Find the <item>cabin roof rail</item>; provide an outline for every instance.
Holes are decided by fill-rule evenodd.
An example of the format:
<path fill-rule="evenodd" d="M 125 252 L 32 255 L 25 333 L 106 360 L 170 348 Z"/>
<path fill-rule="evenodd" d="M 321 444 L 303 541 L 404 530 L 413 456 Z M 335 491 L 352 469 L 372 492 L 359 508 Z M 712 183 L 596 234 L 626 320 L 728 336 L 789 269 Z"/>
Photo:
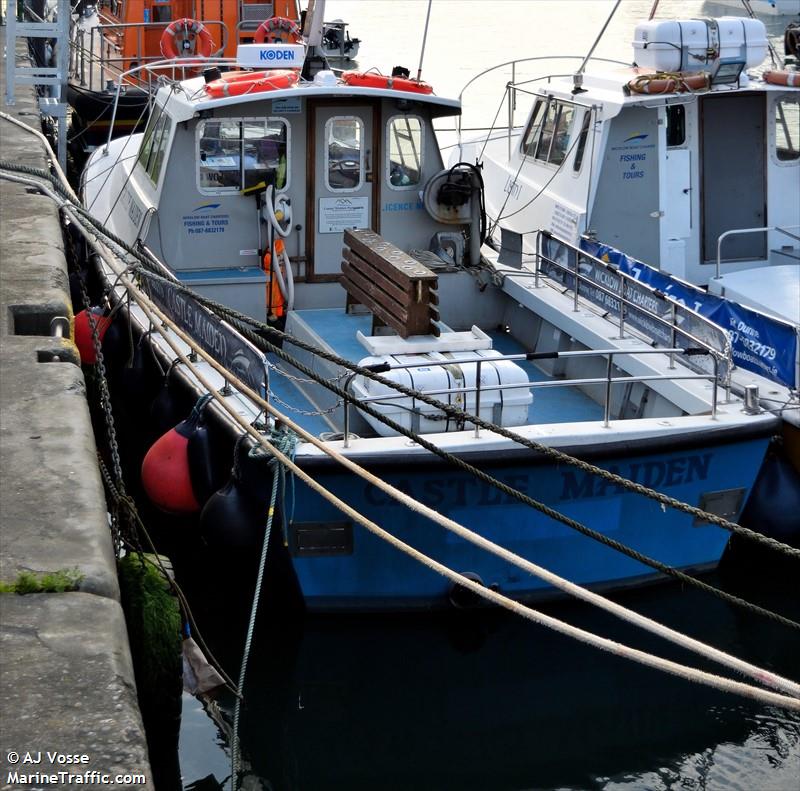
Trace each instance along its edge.
<path fill-rule="evenodd" d="M 516 69 L 519 64 L 543 61 L 572 61 L 581 60 L 583 56 L 546 55 L 523 58 L 505 62 L 486 69 L 473 76 L 463 87 L 458 96 L 459 103 L 463 103 L 463 96 L 473 83 L 493 72 L 511 66 L 512 70 L 511 80 L 506 84 L 506 91 L 517 90 L 522 91 L 524 86 L 536 82 L 549 81 L 555 78 L 565 78 L 571 76 L 572 72 L 560 74 L 549 73 L 533 78 L 526 79 L 521 82 L 516 82 Z M 629 62 L 606 58 L 595 58 L 596 61 L 618 66 L 629 66 Z M 462 129 L 460 116 L 457 125 L 458 140 L 460 143 Z M 575 99 L 576 104 L 585 105 Z"/>
<path fill-rule="evenodd" d="M 769 226 L 749 228 L 732 229 L 724 232 L 717 238 L 717 250 L 716 267 L 714 279 L 717 280 L 721 278 L 721 251 L 723 241 L 729 237 L 735 235 L 740 235 L 754 233 L 764 233 L 774 231 L 778 232 L 793 239 L 800 241 L 800 236 L 788 232 L 792 230 L 800 229 L 800 225 L 784 225 L 782 226 Z"/>
<path fill-rule="evenodd" d="M 104 150 L 107 154 L 111 140 L 124 79 L 129 76 L 144 71 L 156 71 L 160 69 L 181 69 L 191 67 L 187 64 L 183 66 L 174 59 L 165 59 L 160 61 L 142 64 L 120 73 L 116 83 L 116 90 L 108 137 Z M 236 59 L 220 57 L 212 57 L 206 58 L 198 56 L 191 58 L 191 66 L 196 68 L 199 63 L 206 65 L 235 65 Z M 174 90 L 181 90 L 178 80 L 171 80 Z M 158 75 L 158 79 L 170 79 L 165 75 Z"/>

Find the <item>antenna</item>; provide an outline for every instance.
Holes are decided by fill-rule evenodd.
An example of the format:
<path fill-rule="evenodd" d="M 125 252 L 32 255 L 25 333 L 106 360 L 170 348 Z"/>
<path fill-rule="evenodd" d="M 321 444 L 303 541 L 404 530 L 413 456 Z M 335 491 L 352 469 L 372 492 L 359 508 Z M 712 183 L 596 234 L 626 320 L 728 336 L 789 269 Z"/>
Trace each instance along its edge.
<path fill-rule="evenodd" d="M 419 64 L 417 75 L 417 81 L 421 80 L 422 68 L 422 64 L 424 56 L 431 9 L 433 0 L 428 0 L 428 8 L 427 12 L 422 45 Z"/>
<path fill-rule="evenodd" d="M 590 58 L 617 10 L 622 0 L 617 0 L 608 18 L 599 33 L 596 39 L 579 68 L 573 76 L 573 82 L 574 86 L 572 92 L 574 94 L 584 92 L 585 89 L 582 88 L 584 70 L 587 63 Z"/>

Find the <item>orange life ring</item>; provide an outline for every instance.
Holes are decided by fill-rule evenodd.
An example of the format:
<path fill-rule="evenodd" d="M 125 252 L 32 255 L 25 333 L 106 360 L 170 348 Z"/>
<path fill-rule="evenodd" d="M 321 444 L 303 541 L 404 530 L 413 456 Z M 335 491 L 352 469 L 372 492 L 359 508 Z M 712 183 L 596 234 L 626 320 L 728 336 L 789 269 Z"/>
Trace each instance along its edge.
<path fill-rule="evenodd" d="M 708 74 L 686 74 L 658 72 L 659 73 L 641 75 L 632 80 L 627 85 L 631 92 L 643 94 L 662 94 L 706 89 L 710 87 L 710 79 Z"/>
<path fill-rule="evenodd" d="M 765 71 L 762 76 L 764 81 L 770 84 L 791 87 L 800 87 L 800 72 L 774 71 Z"/>
<path fill-rule="evenodd" d="M 379 88 L 426 94 L 431 94 L 433 90 L 432 86 L 424 82 L 409 78 L 385 76 L 377 72 L 361 72 L 350 71 L 340 75 L 343 82 L 353 87 L 366 87 Z"/>
<path fill-rule="evenodd" d="M 209 58 L 214 50 L 214 42 L 208 30 L 201 22 L 188 18 L 181 18 L 170 23 L 163 32 L 160 41 L 161 52 L 164 57 L 170 59 L 198 56 Z M 180 37 L 181 43 L 177 43 Z"/>
<path fill-rule="evenodd" d="M 291 87 L 299 81 L 299 74 L 292 70 L 255 71 L 254 72 L 240 71 L 227 73 L 209 83 L 205 87 L 206 93 L 212 98 L 221 98 L 281 89 Z"/>
<path fill-rule="evenodd" d="M 292 44 L 303 43 L 301 28 L 290 18 L 274 16 L 262 22 L 255 32 L 253 40 L 257 43 L 287 43 Z"/>

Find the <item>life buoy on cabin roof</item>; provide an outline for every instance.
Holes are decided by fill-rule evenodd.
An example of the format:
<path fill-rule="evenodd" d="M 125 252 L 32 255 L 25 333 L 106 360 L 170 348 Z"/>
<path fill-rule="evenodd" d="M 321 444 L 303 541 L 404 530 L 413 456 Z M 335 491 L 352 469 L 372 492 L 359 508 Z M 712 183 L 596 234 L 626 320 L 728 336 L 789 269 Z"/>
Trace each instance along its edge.
<path fill-rule="evenodd" d="M 657 72 L 652 74 L 640 75 L 626 84 L 631 92 L 642 94 L 661 94 L 709 89 L 710 85 L 710 76 L 704 73 L 690 74 L 663 72 Z"/>
<path fill-rule="evenodd" d="M 210 57 L 214 49 L 214 43 L 209 31 L 201 22 L 188 18 L 181 18 L 170 23 L 163 32 L 160 41 L 161 54 L 166 58 L 172 59 L 195 56 Z"/>
<path fill-rule="evenodd" d="M 302 33 L 299 26 L 290 18 L 274 16 L 262 22 L 255 32 L 253 40 L 257 43 L 272 43 L 279 42 L 293 44 L 302 43 Z"/>
<path fill-rule="evenodd" d="M 800 87 L 800 72 L 794 72 L 774 70 L 764 72 L 762 76 L 764 81 L 769 84 L 792 87 Z"/>
<path fill-rule="evenodd" d="M 374 71 L 368 72 L 360 72 L 350 71 L 340 75 L 343 82 L 353 87 L 367 87 L 388 89 L 426 94 L 431 94 L 433 90 L 432 86 L 424 82 L 404 77 L 396 77 L 386 76 Z"/>
<path fill-rule="evenodd" d="M 225 73 L 219 78 L 209 83 L 205 86 L 206 93 L 212 98 L 221 98 L 275 90 L 291 87 L 299 81 L 299 74 L 292 70 L 250 71 L 237 71 Z"/>

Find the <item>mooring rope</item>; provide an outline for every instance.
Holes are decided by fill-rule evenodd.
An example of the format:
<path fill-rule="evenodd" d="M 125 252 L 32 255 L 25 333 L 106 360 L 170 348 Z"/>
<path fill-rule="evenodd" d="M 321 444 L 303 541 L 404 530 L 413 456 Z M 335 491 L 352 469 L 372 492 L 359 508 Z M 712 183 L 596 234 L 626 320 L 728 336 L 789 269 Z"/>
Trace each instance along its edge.
<path fill-rule="evenodd" d="M 445 459 L 483 479 L 517 499 L 536 508 L 554 519 L 623 553 L 685 584 L 690 585 L 713 595 L 729 603 L 772 620 L 793 629 L 800 629 L 800 624 L 785 617 L 728 593 L 640 553 L 610 538 L 579 523 L 497 480 L 457 458 L 443 451 L 420 437 L 412 435 L 418 443 Z M 296 363 L 297 367 L 313 376 L 318 376 L 314 371 Z M 398 424 L 398 432 L 406 434 L 410 433 Z M 80 221 L 76 220 L 77 226 L 86 232 Z M 283 354 L 282 350 L 275 347 L 276 354 Z M 362 404 L 361 408 L 368 410 L 368 406 Z M 397 425 L 387 419 L 388 425 Z M 226 371 L 225 376 L 231 376 Z"/>
<path fill-rule="evenodd" d="M 518 614 L 527 619 L 592 646 L 697 683 L 702 683 L 720 690 L 739 694 L 760 702 L 800 711 L 800 699 L 769 691 L 664 659 L 596 635 L 547 615 L 479 584 L 427 556 L 389 533 L 326 489 L 255 429 L 230 406 L 201 372 L 194 366 L 175 341 L 163 334 L 165 341 L 188 368 L 196 379 L 233 420 L 309 487 L 347 516 L 396 548 L 452 582 L 470 590 L 478 596 Z M 150 320 L 158 318 L 160 322 L 170 322 L 169 318 L 130 284 L 140 308 Z M 178 337 L 213 367 L 216 361 L 195 345 L 189 343 L 178 327 L 170 327 Z M 778 677 L 771 679 L 787 688 L 797 688 L 795 682 Z M 761 681 L 774 674 L 759 668 Z M 286 418 L 286 424 L 292 427 L 292 422 Z M 244 393 L 248 389 L 242 385 Z"/>
<path fill-rule="evenodd" d="M 270 334 L 282 343 L 287 342 L 312 354 L 436 408 L 455 421 L 471 423 L 561 463 L 568 464 L 666 506 L 683 512 L 800 560 L 800 550 L 775 539 L 625 478 L 618 474 L 589 463 L 471 414 L 456 406 L 439 400 L 382 376 L 369 368 L 357 365 L 346 359 L 294 337 L 213 300 L 203 297 L 175 281 L 164 278 L 156 268 L 156 263 L 129 245 L 107 229 L 77 203 L 74 208 L 83 215 L 92 226 L 128 254 L 133 256 L 149 270 L 148 276 L 161 280 L 182 293 L 192 295 L 199 303 L 230 320 L 235 321 L 240 332 L 245 327 L 255 327 L 258 332 L 246 331 L 245 337 L 299 369 L 340 397 L 349 398 L 346 392 L 290 356 L 281 348 L 267 341 L 263 333 Z M 360 404 L 359 408 L 436 455 L 476 475 L 505 493 L 542 510 L 553 518 L 558 519 L 557 513 L 517 492 L 491 476 L 483 473 L 383 415 L 366 404 Z M 54 177 L 44 171 L 0 161 L 0 168 L 36 175 L 55 183 Z M 606 537 L 596 533 L 591 536 L 623 552 L 622 545 L 616 546 Z M 559 520 L 588 535 L 578 524 Z M 634 558 L 651 566 L 642 556 Z"/>
<path fill-rule="evenodd" d="M 242 428 L 320 495 L 362 525 L 400 550 L 413 557 L 457 584 L 464 584 L 465 578 L 396 538 L 332 494 L 305 472 L 249 424 L 233 409 L 190 361 L 173 340 L 163 334 L 165 341 L 173 351 L 190 369 L 197 380 L 206 390 Z M 501 594 L 488 590 L 477 583 L 465 586 L 480 595 L 491 594 L 487 598 L 513 611 L 535 614 L 540 620 L 529 615 L 524 616 L 596 646 L 630 658 L 639 657 L 640 652 L 589 633 L 544 615 Z M 749 665 L 714 649 L 709 653 L 706 646 L 683 635 L 684 640 L 681 644 L 694 650 L 700 650 L 710 658 L 727 663 L 735 662 L 737 670 L 753 675 L 757 680 L 787 691 L 800 698 L 800 685 L 762 669 Z M 133 293 L 135 301 L 154 325 L 165 324 L 186 344 L 220 373 L 225 372 L 224 368 L 202 349 L 197 346 L 187 334 L 182 332 L 168 317 L 131 283 L 123 285 Z M 703 678 L 708 683 L 719 688 L 732 690 L 738 688 L 725 686 L 731 684 L 762 692 L 757 688 L 680 665 L 652 656 L 655 663 L 643 662 L 692 680 Z M 465 536 L 471 532 L 400 492 L 394 489 L 398 499 L 407 501 L 408 506 L 442 524 L 447 523 L 459 528 Z M 231 377 L 232 383 L 242 392 L 257 401 L 272 414 L 277 414 L 292 429 L 311 437 L 299 427 L 235 378 Z M 394 488 L 363 470 L 364 478 L 388 492 Z M 342 456 L 341 460 L 355 472 L 359 466 Z M 669 630 L 654 622 L 648 623 L 655 627 L 660 627 L 658 633 L 665 637 Z M 621 615 L 625 608 L 615 604 L 608 610 Z M 564 587 L 573 585 L 552 575 L 551 579 Z M 650 620 L 631 612 L 641 626 Z M 498 546 L 507 555 L 509 560 L 524 560 Z M 539 568 L 525 561 L 527 570 L 537 574 Z M 787 707 L 800 709 L 800 701 L 793 701 Z M 602 597 L 584 590 L 598 602 Z M 104 256 L 103 260 L 114 270 L 113 263 Z M 476 536 L 488 546 L 492 543 Z M 319 442 L 319 447 L 325 451 L 324 443 Z"/>
<path fill-rule="evenodd" d="M 231 773 L 232 789 L 236 791 L 240 783 L 239 772 L 240 746 L 238 737 L 241 708 L 244 692 L 245 679 L 255 628 L 256 617 L 261 596 L 261 592 L 265 571 L 269 544 L 278 493 L 281 465 L 276 455 L 269 461 L 273 469 L 272 487 L 258 570 L 244 646 L 237 689 L 238 694 L 234 706 L 233 729 L 233 737 L 231 741 Z M 273 432 L 272 440 L 277 448 L 283 443 L 277 432 Z M 237 454 L 239 443 L 238 441 L 233 457 L 238 458 Z"/>
<path fill-rule="evenodd" d="M 441 564 L 439 564 L 434 561 L 427 559 L 431 565 L 430 567 L 438 571 L 462 586 L 472 590 L 478 595 L 491 600 L 493 597 L 497 597 L 501 600 L 507 601 L 511 605 L 511 609 L 515 609 L 515 605 L 530 613 L 536 613 L 536 615 L 547 619 L 547 616 L 541 616 L 541 614 L 520 605 L 516 602 L 507 599 L 503 596 L 492 591 L 488 591 L 477 583 L 474 583 L 470 580 L 466 580 L 459 574 L 443 567 L 439 568 Z M 204 378 L 197 369 L 193 368 L 189 360 L 180 351 L 174 343 L 165 334 L 164 339 L 169 344 L 182 360 L 192 371 L 195 377 L 209 392 L 213 392 L 213 396 L 231 416 L 235 420 L 240 423 L 244 422 L 224 400 L 220 395 L 213 391 L 213 389 L 208 383 L 204 381 Z M 317 489 L 318 485 L 298 467 L 283 456 L 279 451 L 249 425 L 245 423 L 244 427 L 246 431 L 255 437 L 257 441 L 263 445 L 282 461 L 288 462 L 287 466 L 289 466 L 312 488 Z M 128 284 L 123 282 L 122 285 L 134 294 L 134 298 L 153 324 L 154 313 L 161 318 L 162 321 L 168 318 L 155 307 L 151 305 L 153 312 L 150 312 L 145 304 L 145 301 L 149 303 L 149 299 L 145 298 L 132 283 Z M 711 679 L 717 679 L 725 685 L 719 688 L 727 688 L 733 690 L 736 688 L 729 685 L 741 686 L 746 688 L 753 692 L 770 695 L 774 697 L 781 698 L 781 696 L 774 696 L 774 693 L 765 693 L 764 691 L 749 687 L 727 679 L 721 679 L 715 676 L 710 676 L 710 674 L 703 674 L 702 671 L 696 671 L 691 668 L 683 668 L 683 666 L 677 666 L 668 672 L 677 672 L 678 676 L 682 674 L 677 668 L 704 675 L 709 675 Z M 391 537 L 393 540 L 389 543 L 393 543 L 404 551 L 411 554 L 415 553 L 423 558 L 426 557 L 412 548 L 405 545 L 397 539 Z M 598 647 L 605 647 L 606 650 L 612 650 L 611 646 L 616 646 L 621 649 L 625 649 L 627 647 L 617 645 L 611 641 L 606 641 L 602 638 L 591 635 L 592 640 L 598 640 L 609 644 L 605 646 L 602 646 L 590 640 L 591 644 L 599 645 Z M 98 252 L 106 263 L 110 266 L 114 272 L 116 269 L 98 247 Z M 200 349 L 195 349 L 195 351 L 200 353 L 203 357 L 208 359 L 209 364 L 213 366 L 215 362 Z M 373 529 L 365 522 L 370 522 L 359 514 L 359 522 L 369 529 Z M 670 663 L 666 660 L 659 660 L 655 657 L 649 657 L 649 655 L 643 655 L 652 660 L 664 662 L 670 665 L 675 663 Z M 324 496 L 328 495 L 328 499 L 333 496 L 328 493 L 321 487 L 318 488 L 322 490 L 320 493 Z M 340 501 L 337 507 L 342 507 L 353 510 L 348 506 Z M 789 707 L 792 708 L 796 705 L 800 706 L 797 701 L 791 701 Z M 177 327 L 172 327 L 180 337 L 182 334 Z M 386 533 L 376 525 L 372 526 L 381 533 Z M 567 627 L 568 625 L 562 623 L 562 626 Z M 90 236 L 88 236 L 90 242 L 92 241 Z M 190 342 L 190 348 L 194 348 Z M 634 649 L 626 649 L 631 652 Z M 619 652 L 614 649 L 614 653 Z M 717 684 L 712 682 L 712 686 Z M 794 682 L 786 682 L 790 684 Z M 387 538 L 390 535 L 386 534 Z"/>

